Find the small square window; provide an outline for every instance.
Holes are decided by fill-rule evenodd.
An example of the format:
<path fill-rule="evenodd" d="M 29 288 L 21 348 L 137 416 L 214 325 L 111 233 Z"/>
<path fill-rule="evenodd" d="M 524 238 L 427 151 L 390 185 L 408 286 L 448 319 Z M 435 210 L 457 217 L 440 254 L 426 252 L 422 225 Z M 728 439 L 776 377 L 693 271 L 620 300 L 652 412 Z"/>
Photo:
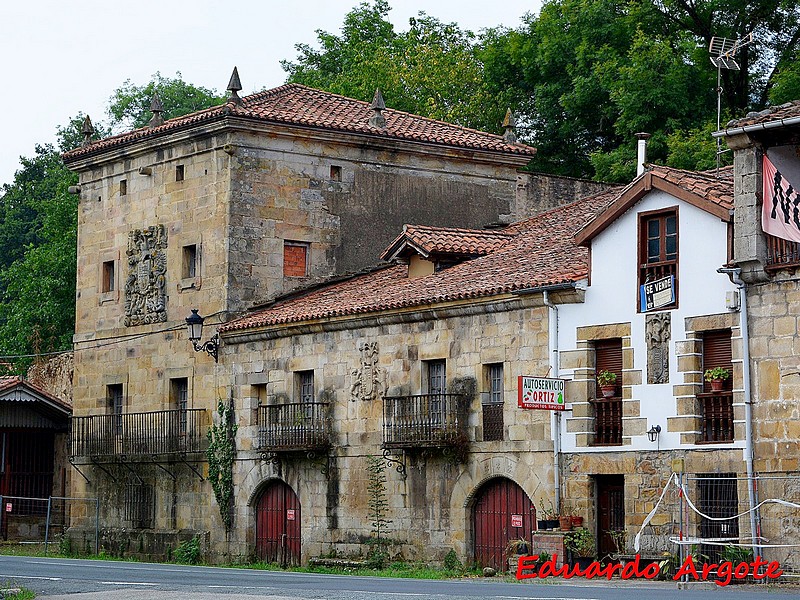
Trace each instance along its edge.
<path fill-rule="evenodd" d="M 182 247 L 182 279 L 191 278 L 195 278 L 197 275 L 197 246 L 193 244 Z"/>
<path fill-rule="evenodd" d="M 103 261 L 102 270 L 101 292 L 105 293 L 115 291 L 115 261 Z"/>
<path fill-rule="evenodd" d="M 307 276 L 308 266 L 308 252 L 309 246 L 307 243 L 286 241 L 284 244 L 284 258 L 283 271 L 285 277 L 303 277 Z"/>
<path fill-rule="evenodd" d="M 123 179 L 124 180 L 120 180 L 119 185 L 119 196 L 123 196 L 127 195 L 127 181 Z"/>
<path fill-rule="evenodd" d="M 342 180 L 342 170 L 341 166 L 331 165 L 330 170 L 330 180 L 338 182 Z"/>
<path fill-rule="evenodd" d="M 176 168 L 175 174 L 175 178 L 176 182 L 184 181 L 185 176 L 185 172 L 184 165 L 177 165 Z"/>

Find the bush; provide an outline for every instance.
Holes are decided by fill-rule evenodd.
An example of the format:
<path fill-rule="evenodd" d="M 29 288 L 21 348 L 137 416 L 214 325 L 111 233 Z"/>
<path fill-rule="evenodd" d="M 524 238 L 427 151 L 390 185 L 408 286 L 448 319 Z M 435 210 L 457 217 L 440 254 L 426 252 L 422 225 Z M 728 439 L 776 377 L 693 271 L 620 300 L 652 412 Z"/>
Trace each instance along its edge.
<path fill-rule="evenodd" d="M 176 549 L 174 550 L 173 557 L 176 562 L 182 564 L 198 564 L 200 557 L 200 538 L 196 536 L 191 539 L 180 543 Z"/>
<path fill-rule="evenodd" d="M 461 562 L 458 558 L 456 553 L 454 549 L 450 549 L 450 551 L 446 555 L 444 559 L 444 566 L 446 570 L 453 571 L 460 571 L 464 568 Z"/>

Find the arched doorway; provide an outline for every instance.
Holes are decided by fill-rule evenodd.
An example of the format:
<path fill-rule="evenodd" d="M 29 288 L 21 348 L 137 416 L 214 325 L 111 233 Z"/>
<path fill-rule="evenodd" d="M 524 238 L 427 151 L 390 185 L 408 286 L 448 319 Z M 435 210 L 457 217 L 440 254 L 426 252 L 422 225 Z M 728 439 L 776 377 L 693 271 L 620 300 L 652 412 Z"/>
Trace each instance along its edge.
<path fill-rule="evenodd" d="M 256 556 L 265 562 L 278 563 L 284 566 L 299 565 L 301 545 L 301 509 L 299 499 L 290 486 L 278 479 L 267 484 L 256 505 Z"/>
<path fill-rule="evenodd" d="M 487 482 L 478 490 L 472 513 L 474 530 L 475 563 L 480 566 L 490 566 L 499 570 L 506 570 L 504 551 L 510 540 L 524 538 L 530 543 L 536 520 L 535 507 L 522 488 L 514 482 L 505 478 L 496 478 Z"/>

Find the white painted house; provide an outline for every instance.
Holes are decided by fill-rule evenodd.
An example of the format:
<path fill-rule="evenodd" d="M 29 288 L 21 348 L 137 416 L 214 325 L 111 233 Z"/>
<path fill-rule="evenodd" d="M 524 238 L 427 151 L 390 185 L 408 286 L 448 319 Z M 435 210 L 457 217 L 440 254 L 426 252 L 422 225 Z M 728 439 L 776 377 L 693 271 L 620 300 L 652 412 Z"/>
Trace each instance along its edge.
<path fill-rule="evenodd" d="M 558 306 L 557 350 L 560 357 L 557 376 L 571 381 L 567 399 L 571 406 L 559 419 L 560 466 L 562 502 L 588 519 L 596 528 L 600 556 L 618 551 L 607 531 L 626 530 L 631 541 L 674 469 L 702 478 L 709 474 L 728 474 L 743 471 L 744 423 L 741 350 L 737 288 L 726 273 L 718 271 L 730 263 L 733 193 L 732 170 L 700 173 L 653 166 L 621 191 L 610 205 L 576 235 L 576 243 L 590 248 L 590 269 L 583 302 Z M 665 512 L 647 532 L 651 551 L 667 547 L 666 540 L 679 525 Z M 723 366 L 730 374 L 721 391 L 713 393 L 702 375 L 705 369 Z M 616 382 L 604 396 L 595 379 L 604 369 L 616 375 Z M 732 511 L 738 503 L 735 490 L 726 489 Z M 643 297 L 643 287 L 652 294 Z"/>

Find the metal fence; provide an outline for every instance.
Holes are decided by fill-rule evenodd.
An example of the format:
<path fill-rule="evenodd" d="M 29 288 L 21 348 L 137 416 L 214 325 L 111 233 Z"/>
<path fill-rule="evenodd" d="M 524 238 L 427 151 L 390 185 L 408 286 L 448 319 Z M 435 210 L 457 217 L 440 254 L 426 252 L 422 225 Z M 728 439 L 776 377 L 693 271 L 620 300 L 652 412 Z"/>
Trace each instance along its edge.
<path fill-rule="evenodd" d="M 94 498 L 56 497 L 40 498 L 0 495 L 0 533 L 3 539 L 24 543 L 36 543 L 43 544 L 46 555 L 51 544 L 59 542 L 69 528 L 72 517 L 81 518 L 90 526 L 84 529 L 91 533 L 92 540 L 85 538 L 87 548 L 76 549 L 77 553 L 99 553 L 99 500 Z"/>
<path fill-rule="evenodd" d="M 752 478 L 731 473 L 711 474 L 679 474 L 676 479 L 686 493 L 681 493 L 679 484 L 669 483 L 650 523 L 641 529 L 639 553 L 652 557 L 673 554 L 681 564 L 690 553 L 697 562 L 716 563 L 727 560 L 745 560 L 753 551 L 767 561 L 778 561 L 786 577 L 800 578 L 800 474 L 756 475 Z M 752 487 L 756 509 L 751 511 L 749 492 Z M 633 537 L 627 535 L 627 550 L 631 552 Z M 660 498 L 656 494 L 651 500 L 654 506 Z M 638 533 L 638 529 L 627 533 Z"/>

